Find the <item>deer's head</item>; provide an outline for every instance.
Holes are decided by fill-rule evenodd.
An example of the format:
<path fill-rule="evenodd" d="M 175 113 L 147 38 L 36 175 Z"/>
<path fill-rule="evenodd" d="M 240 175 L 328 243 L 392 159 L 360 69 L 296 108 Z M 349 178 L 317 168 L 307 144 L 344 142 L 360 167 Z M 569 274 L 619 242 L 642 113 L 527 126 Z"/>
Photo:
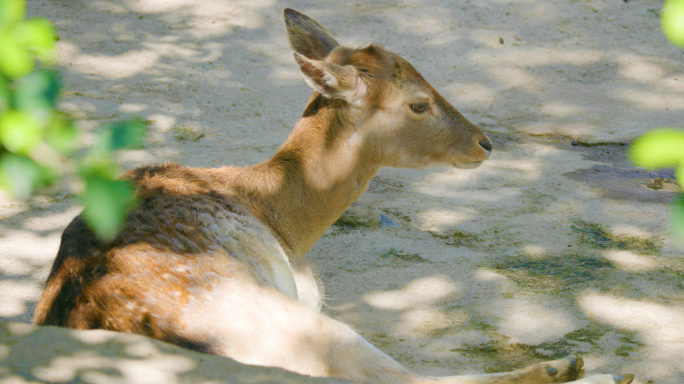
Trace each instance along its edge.
<path fill-rule="evenodd" d="M 399 167 L 422 167 L 435 163 L 450 164 L 460 168 L 476 168 L 491 155 L 492 144 L 482 130 L 467 120 L 426 81 L 407 60 L 376 45 L 355 49 L 342 46 L 332 37 L 329 31 L 314 20 L 294 10 L 285 9 L 285 20 L 289 39 L 295 58 L 306 81 L 321 97 L 345 111 L 348 121 L 355 126 L 358 142 L 362 143 L 364 154 L 378 161 L 379 165 Z"/>

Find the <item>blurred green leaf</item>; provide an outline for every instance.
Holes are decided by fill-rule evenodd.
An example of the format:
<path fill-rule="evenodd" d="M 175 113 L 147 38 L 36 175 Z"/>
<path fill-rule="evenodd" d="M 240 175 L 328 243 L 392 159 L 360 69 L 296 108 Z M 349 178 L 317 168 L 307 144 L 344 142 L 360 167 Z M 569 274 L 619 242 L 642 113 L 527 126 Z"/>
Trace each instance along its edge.
<path fill-rule="evenodd" d="M 29 154 L 42 139 L 42 128 L 40 123 L 34 115 L 26 111 L 10 110 L 0 116 L 0 141 L 5 148 L 12 152 L 25 155 Z"/>
<path fill-rule="evenodd" d="M 127 148 L 137 148 L 142 147 L 144 138 L 147 131 L 147 123 L 143 120 L 139 118 L 135 118 L 130 120 L 118 122 L 104 126 L 98 131 L 99 140 L 93 149 L 96 153 L 103 154 L 110 153 L 117 150 Z"/>
<path fill-rule="evenodd" d="M 61 85 L 55 73 L 47 70 L 37 70 L 24 78 L 16 82 L 16 87 L 14 97 L 14 104 L 15 108 L 35 111 L 38 110 L 49 110 L 55 108 L 58 95 Z"/>
<path fill-rule="evenodd" d="M 632 144 L 628 150 L 628 155 L 631 161 L 637 166 L 649 169 L 655 169 L 665 167 L 672 167 L 684 161 L 684 130 L 672 128 L 663 128 L 650 131 L 640 137 Z"/>
<path fill-rule="evenodd" d="M 134 188 L 129 181 L 111 179 L 108 174 L 101 174 L 96 172 L 83 175 L 86 185 L 83 197 L 85 208 L 82 215 L 89 227 L 101 238 L 105 240 L 110 240 L 114 237 L 121 227 L 127 211 L 135 204 L 134 193 Z"/>
<path fill-rule="evenodd" d="M 67 155 L 75 152 L 78 147 L 78 131 L 76 128 L 75 123 L 64 114 L 59 112 L 57 112 L 52 114 L 51 120 L 45 135 L 45 142 L 62 155 Z"/>
<path fill-rule="evenodd" d="M 33 59 L 26 48 L 20 45 L 12 36 L 12 34 L 7 31 L 0 30 L 0 72 L 10 78 L 19 78 L 28 75 L 34 67 L 35 63 Z"/>
<path fill-rule="evenodd" d="M 57 39 L 56 33 L 49 21 L 41 18 L 33 18 L 17 25 L 13 29 L 14 38 L 31 51 L 39 56 L 43 60 L 52 61 L 54 51 Z"/>
<path fill-rule="evenodd" d="M 18 22 L 24 19 L 25 15 L 26 7 L 25 0 L 0 0 L 0 26 Z"/>
<path fill-rule="evenodd" d="M 6 80 L 4 76 L 0 75 L 0 114 L 4 113 L 10 106 L 10 102 L 11 94 L 8 81 Z"/>
<path fill-rule="evenodd" d="M 684 194 L 680 193 L 674 201 L 672 205 L 671 217 L 672 223 L 672 228 L 674 236 L 681 241 L 684 242 Z"/>
<path fill-rule="evenodd" d="M 674 45 L 681 48 L 684 48 L 684 0 L 666 0 L 661 13 L 661 25 L 663 32 L 669 41 Z"/>
<path fill-rule="evenodd" d="M 14 197 L 24 200 L 29 198 L 36 188 L 42 186 L 52 183 L 55 177 L 51 169 L 40 165 L 28 158 L 8 153 L 4 153 L 0 159 L 0 185 L 11 192 Z"/>

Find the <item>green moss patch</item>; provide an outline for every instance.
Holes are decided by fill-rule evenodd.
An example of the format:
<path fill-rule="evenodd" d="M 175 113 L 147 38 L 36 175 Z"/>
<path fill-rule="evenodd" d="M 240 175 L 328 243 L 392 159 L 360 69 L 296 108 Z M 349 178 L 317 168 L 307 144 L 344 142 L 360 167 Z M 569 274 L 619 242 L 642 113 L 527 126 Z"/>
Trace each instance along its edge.
<path fill-rule="evenodd" d="M 481 240 L 477 234 L 470 233 L 459 231 L 442 232 L 430 232 L 431 235 L 440 239 L 444 239 L 447 245 L 472 247 L 476 246 Z"/>
<path fill-rule="evenodd" d="M 395 249 L 391 249 L 380 255 L 381 258 L 388 259 L 392 259 L 409 262 L 427 262 L 428 260 L 420 256 L 419 254 L 402 252 Z"/>
<path fill-rule="evenodd" d="M 338 228 L 343 231 L 346 230 L 373 229 L 378 229 L 380 226 L 380 220 L 374 216 L 376 215 L 367 214 L 355 209 L 347 209 L 334 224 Z"/>
<path fill-rule="evenodd" d="M 610 232 L 603 226 L 597 224 L 584 221 L 577 221 L 571 227 L 572 231 L 578 234 L 583 243 L 587 244 L 595 248 L 602 249 L 612 249 L 629 250 L 641 252 L 657 252 L 658 246 L 654 240 L 643 237 L 624 235 L 617 235 Z"/>
<path fill-rule="evenodd" d="M 182 125 L 172 129 L 173 136 L 176 140 L 180 142 L 189 141 L 197 141 L 205 136 L 198 125 Z"/>
<path fill-rule="evenodd" d="M 558 293 L 562 292 L 569 293 L 577 289 L 584 289 L 598 283 L 608 269 L 612 269 L 611 262 L 591 255 L 568 254 L 570 255 L 559 255 L 546 257 L 542 259 L 534 259 L 524 256 L 519 256 L 508 258 L 491 266 L 498 272 L 510 278 L 522 288 L 538 292 Z"/>
<path fill-rule="evenodd" d="M 458 352 L 464 356 L 473 359 L 481 359 L 484 365 L 483 370 L 488 373 L 514 370 L 537 362 L 551 360 L 584 353 L 588 351 L 602 351 L 603 345 L 611 338 L 617 339 L 617 343 L 609 343 L 616 349 L 612 352 L 619 356 L 627 356 L 638 351 L 644 345 L 637 341 L 635 335 L 627 331 L 617 330 L 605 324 L 590 322 L 587 326 L 566 334 L 557 341 L 543 343 L 536 345 L 530 345 L 519 343 L 511 343 L 509 338 L 494 331 L 492 326 L 481 320 L 470 323 L 474 328 L 483 329 L 491 341 L 482 344 L 472 345 L 451 349 L 452 352 Z"/>

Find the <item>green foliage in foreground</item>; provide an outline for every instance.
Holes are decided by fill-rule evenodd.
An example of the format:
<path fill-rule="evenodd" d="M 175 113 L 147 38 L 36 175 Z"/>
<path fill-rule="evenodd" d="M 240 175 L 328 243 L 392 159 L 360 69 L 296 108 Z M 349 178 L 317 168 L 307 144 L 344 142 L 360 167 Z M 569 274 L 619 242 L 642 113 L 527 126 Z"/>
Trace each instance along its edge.
<path fill-rule="evenodd" d="M 684 188 L 684 130 L 672 128 L 661 128 L 649 132 L 637 139 L 630 148 L 628 154 L 630 159 L 635 165 L 649 169 L 671 167 L 675 168 L 675 176 L 680 187 Z M 684 0 L 666 0 L 661 13 L 661 25 L 664 34 L 673 45 L 684 49 Z M 680 193 L 672 204 L 671 218 L 673 233 L 676 238 L 684 242 L 684 193 Z"/>
<path fill-rule="evenodd" d="M 48 66 L 54 61 L 55 46 L 57 39 L 55 31 L 49 21 L 38 18 L 25 20 L 26 0 L 0 0 L 0 187 L 7 190 L 16 198 L 28 200 L 40 187 L 52 184 L 59 175 L 58 167 L 78 150 L 79 136 L 73 121 L 65 114 L 56 110 L 56 106 L 61 84 L 56 74 L 48 69 L 36 69 L 37 63 Z M 85 188 L 82 197 L 85 206 L 83 217 L 96 234 L 105 240 L 113 237 L 121 226 L 125 214 L 135 203 L 132 186 L 127 182 L 117 179 L 119 171 L 111 157 L 117 149 L 141 147 L 147 125 L 140 119 L 103 126 L 98 132 L 98 142 L 87 153 L 83 161 L 77 161 L 78 174 L 84 182 Z"/>
<path fill-rule="evenodd" d="M 684 130 L 669 128 L 662 128 L 648 132 L 636 140 L 629 148 L 628 155 L 631 161 L 638 166 L 649 169 L 655 169 L 669 167 L 675 168 L 675 176 L 680 186 L 684 186 Z M 674 235 L 680 240 L 684 240 L 684 194 L 680 193 L 673 203 L 671 216 Z"/>
<path fill-rule="evenodd" d="M 677 47 L 684 48 L 684 0 L 666 0 L 661 13 L 661 24 L 663 32 L 670 42 Z"/>

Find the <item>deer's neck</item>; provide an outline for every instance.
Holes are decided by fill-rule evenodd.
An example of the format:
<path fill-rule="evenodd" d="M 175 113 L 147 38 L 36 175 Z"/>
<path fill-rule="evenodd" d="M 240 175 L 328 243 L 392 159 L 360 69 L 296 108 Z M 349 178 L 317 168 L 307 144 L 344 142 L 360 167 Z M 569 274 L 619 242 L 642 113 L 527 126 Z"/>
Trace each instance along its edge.
<path fill-rule="evenodd" d="M 366 189 L 371 178 L 376 174 L 379 167 L 375 160 L 364 154 L 362 137 L 355 130 L 354 112 L 336 105 L 337 102 L 313 96 L 303 116 L 288 139 L 271 159 L 251 168 L 249 179 L 253 180 L 249 188 L 250 204 L 257 215 L 272 228 L 290 250 L 295 258 L 301 256 L 309 250 L 329 226 L 333 224 L 350 204 L 357 200 Z"/>

